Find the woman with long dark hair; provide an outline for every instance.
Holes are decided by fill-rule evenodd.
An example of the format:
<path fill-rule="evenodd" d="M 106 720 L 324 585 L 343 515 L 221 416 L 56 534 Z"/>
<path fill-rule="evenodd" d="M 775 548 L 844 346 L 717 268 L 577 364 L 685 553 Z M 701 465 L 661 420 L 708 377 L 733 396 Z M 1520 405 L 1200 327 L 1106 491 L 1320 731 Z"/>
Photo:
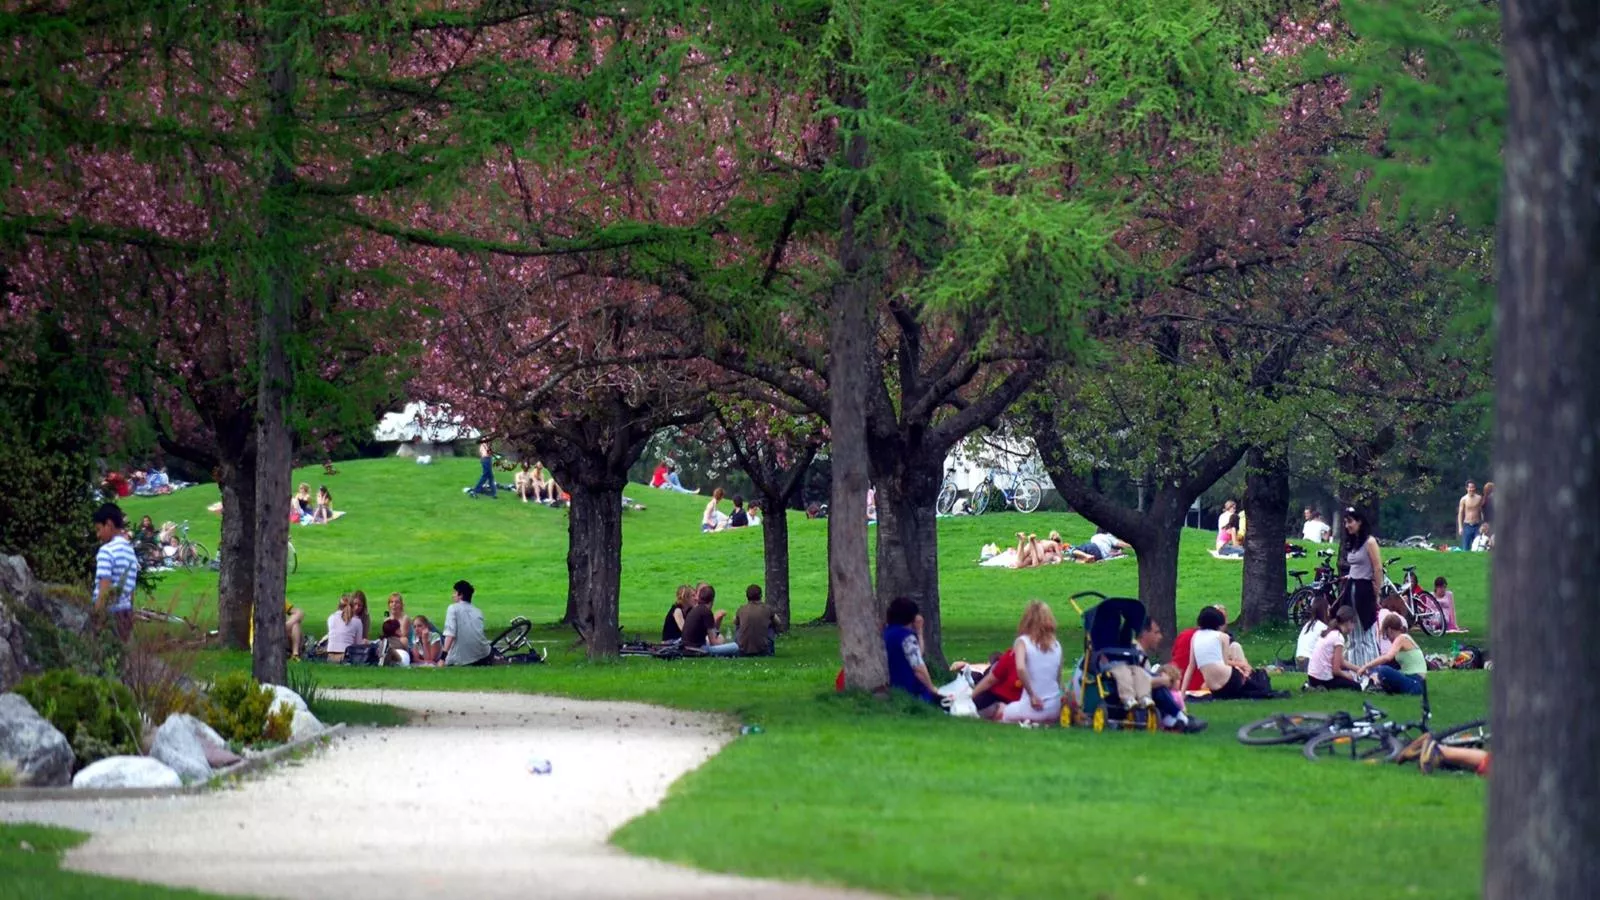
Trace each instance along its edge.
<path fill-rule="evenodd" d="M 1352 606 L 1357 618 L 1357 627 L 1351 636 L 1346 656 L 1353 666 L 1361 667 L 1379 656 L 1375 632 L 1383 574 L 1379 545 L 1371 534 L 1368 516 L 1352 507 L 1344 511 L 1343 523 L 1345 534 L 1342 550 L 1348 574 L 1340 604 Z"/>

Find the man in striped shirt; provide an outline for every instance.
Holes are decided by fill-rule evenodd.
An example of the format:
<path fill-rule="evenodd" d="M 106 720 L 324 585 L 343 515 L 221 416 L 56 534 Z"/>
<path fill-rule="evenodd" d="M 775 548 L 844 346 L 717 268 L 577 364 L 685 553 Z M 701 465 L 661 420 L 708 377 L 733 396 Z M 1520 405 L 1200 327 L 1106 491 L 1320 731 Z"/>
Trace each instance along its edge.
<path fill-rule="evenodd" d="M 136 553 L 125 535 L 125 517 L 119 505 L 108 503 L 101 506 L 94 514 L 92 519 L 96 536 L 102 545 L 97 553 L 94 593 L 94 609 L 96 614 L 109 609 L 113 627 L 119 639 L 126 641 L 131 634 L 133 622 L 133 597 L 136 586 L 139 567 Z"/>

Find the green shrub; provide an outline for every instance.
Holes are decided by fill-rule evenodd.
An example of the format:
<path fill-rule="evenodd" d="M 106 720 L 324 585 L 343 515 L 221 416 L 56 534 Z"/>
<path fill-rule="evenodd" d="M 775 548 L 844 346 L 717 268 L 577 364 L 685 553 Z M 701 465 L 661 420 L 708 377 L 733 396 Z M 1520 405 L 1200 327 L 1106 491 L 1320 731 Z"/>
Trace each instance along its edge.
<path fill-rule="evenodd" d="M 287 738 L 268 736 L 269 726 L 279 727 L 271 722 L 275 697 L 271 690 L 259 684 L 247 674 L 237 672 L 222 676 L 211 686 L 205 706 L 204 720 L 227 741 L 248 745 L 258 744 L 266 740 L 282 741 Z"/>
<path fill-rule="evenodd" d="M 87 676 L 65 669 L 56 669 L 23 681 L 17 690 L 37 711 L 68 738 L 76 758 L 75 770 L 108 756 L 139 753 L 141 721 L 132 693 L 122 684 L 106 679 Z"/>
<path fill-rule="evenodd" d="M 18 782 L 18 773 L 15 765 L 7 760 L 0 760 L 0 789 L 12 788 L 16 786 Z"/>
<path fill-rule="evenodd" d="M 109 627 L 80 634 L 58 628 L 48 616 L 15 602 L 9 606 L 23 628 L 23 650 L 34 665 L 43 670 L 68 669 L 95 677 L 112 677 L 118 672 L 124 648 Z M 88 594 L 80 589 L 59 585 L 50 585 L 45 588 L 46 595 L 58 601 L 68 601 L 87 607 L 89 603 Z"/>
<path fill-rule="evenodd" d="M 268 717 L 266 723 L 263 734 L 264 741 L 270 743 L 287 743 L 292 736 L 292 725 L 295 709 L 287 703 L 280 703 Z"/>

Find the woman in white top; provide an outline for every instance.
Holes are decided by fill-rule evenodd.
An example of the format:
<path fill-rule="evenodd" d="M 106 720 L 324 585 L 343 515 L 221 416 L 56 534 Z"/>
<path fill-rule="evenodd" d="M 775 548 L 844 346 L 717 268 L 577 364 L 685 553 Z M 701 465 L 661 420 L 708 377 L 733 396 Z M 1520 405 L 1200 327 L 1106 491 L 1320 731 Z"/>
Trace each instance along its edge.
<path fill-rule="evenodd" d="M 1302 627 L 1298 636 L 1295 654 L 1296 664 L 1301 670 L 1305 669 L 1319 641 L 1329 629 L 1327 622 L 1330 617 L 1329 606 L 1326 598 L 1318 596 L 1313 603 L 1307 620 Z"/>
<path fill-rule="evenodd" d="M 725 495 L 721 488 L 717 488 L 713 491 L 712 496 L 705 509 L 702 520 L 702 533 L 726 530 L 729 520 L 727 516 L 719 511 L 718 505 Z"/>
<path fill-rule="evenodd" d="M 1360 690 L 1357 668 L 1351 666 L 1345 654 L 1346 638 L 1357 629 L 1358 622 L 1357 615 L 1351 607 L 1346 606 L 1339 609 L 1335 615 L 1333 625 L 1319 640 L 1307 664 L 1307 688 Z"/>
<path fill-rule="evenodd" d="M 1252 679 L 1254 672 L 1242 652 L 1223 629 L 1226 624 L 1226 613 L 1221 607 L 1211 606 L 1203 609 L 1197 618 L 1197 629 L 1191 637 L 1189 661 L 1179 684 L 1190 685 L 1194 672 L 1199 672 L 1204 686 L 1214 699 L 1256 699 L 1271 696 L 1271 686 L 1264 678 Z"/>
<path fill-rule="evenodd" d="M 1019 635 L 1014 644 L 1018 676 L 1023 688 L 1021 699 L 1006 704 L 1000 708 L 1000 720 L 1009 723 L 1055 724 L 1060 721 L 1063 690 L 1063 651 L 1057 636 L 1057 623 L 1049 606 L 1042 601 L 1033 600 L 1028 603 L 1019 624 Z"/>
<path fill-rule="evenodd" d="M 357 613 L 356 605 L 348 594 L 341 597 L 338 607 L 328 618 L 327 654 L 330 661 L 341 661 L 346 650 L 352 646 L 366 643 L 363 625 Z"/>

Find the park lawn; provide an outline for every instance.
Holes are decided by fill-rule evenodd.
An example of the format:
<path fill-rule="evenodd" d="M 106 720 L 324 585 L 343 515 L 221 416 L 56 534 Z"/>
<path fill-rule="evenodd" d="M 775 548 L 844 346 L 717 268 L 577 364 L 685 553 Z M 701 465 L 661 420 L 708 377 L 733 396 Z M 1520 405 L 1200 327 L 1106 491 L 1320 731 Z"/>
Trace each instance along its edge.
<path fill-rule="evenodd" d="M 316 667 L 322 686 L 511 690 L 647 702 L 721 712 L 765 730 L 740 739 L 676 785 L 661 808 L 623 827 L 614 840 L 630 851 L 721 871 L 832 882 L 893 893 L 983 897 L 1058 895 L 1190 897 L 1395 895 L 1468 896 L 1479 891 L 1484 785 L 1469 776 L 1420 777 L 1414 768 L 1309 763 L 1293 748 L 1246 748 L 1233 739 L 1238 725 L 1277 709 L 1348 709 L 1359 698 L 1322 694 L 1275 702 L 1196 705 L 1213 726 L 1201 736 L 1098 734 L 1080 730 L 1031 731 L 949 719 L 930 710 L 832 694 L 838 634 L 828 626 L 798 626 L 769 659 L 586 662 L 563 626 L 540 625 L 532 638 L 550 649 L 552 666 L 439 671 Z M 347 517 L 332 525 L 293 529 L 301 564 L 289 592 L 315 631 L 344 590 L 364 589 L 377 617 L 390 590 L 405 593 L 408 611 L 441 618 L 455 579 L 473 580 L 492 630 L 519 614 L 543 624 L 560 618 L 565 598 L 564 513 L 519 501 L 468 499 L 459 490 L 476 479 L 476 460 L 452 459 L 423 468 L 402 459 L 343 463 L 338 477 L 296 473 L 313 484 L 327 483 Z M 978 547 L 1022 528 L 1084 540 L 1093 529 L 1075 515 L 1013 514 L 941 520 L 941 584 L 948 656 L 980 658 L 1008 643 L 1024 600 L 1038 596 L 1056 607 L 1070 656 L 1083 636 L 1066 598 L 1080 589 L 1132 596 L 1137 579 L 1133 560 L 1023 571 L 976 567 Z M 762 571 L 759 533 L 698 534 L 702 497 L 672 495 L 637 486 L 628 492 L 650 508 L 625 514 L 621 623 L 632 636 L 654 637 L 676 584 L 702 580 L 716 584 L 727 609 Z M 1242 566 L 1209 557 L 1210 533 L 1185 533 L 1179 600 L 1180 620 L 1189 620 L 1205 602 L 1236 606 Z M 1451 579 L 1462 623 L 1485 645 L 1487 559 L 1480 555 L 1397 551 L 1429 583 L 1440 573 Z M 795 619 L 803 623 L 821 612 L 825 590 L 825 523 L 799 520 L 791 528 Z M 1447 724 L 1484 716 L 1487 706 L 1486 672 L 1443 672 L 1430 680 L 1436 722 Z M 214 543 L 217 520 L 202 511 L 216 491 L 205 487 L 126 504 L 130 514 L 193 520 L 197 537 Z M 214 599 L 214 572 L 169 574 L 158 587 L 158 602 L 202 615 Z M 1245 638 L 1252 660 L 1263 663 L 1292 647 L 1290 631 L 1268 629 Z M 1402 720 L 1417 717 L 1415 698 L 1370 698 Z M 203 660 L 207 670 L 248 666 L 245 654 L 217 652 Z M 1422 639 L 1427 649 L 1449 649 L 1448 639 Z M 1280 675 L 1279 687 L 1295 688 L 1300 678 Z"/>
<path fill-rule="evenodd" d="M 60 870 L 61 857 L 68 850 L 86 840 L 88 835 L 70 830 L 40 825 L 16 825 L 0 824 L 0 900 L 33 900 L 38 897 L 56 900 L 122 900 L 126 898 L 202 898 L 214 896 L 189 890 L 161 887 Z"/>

